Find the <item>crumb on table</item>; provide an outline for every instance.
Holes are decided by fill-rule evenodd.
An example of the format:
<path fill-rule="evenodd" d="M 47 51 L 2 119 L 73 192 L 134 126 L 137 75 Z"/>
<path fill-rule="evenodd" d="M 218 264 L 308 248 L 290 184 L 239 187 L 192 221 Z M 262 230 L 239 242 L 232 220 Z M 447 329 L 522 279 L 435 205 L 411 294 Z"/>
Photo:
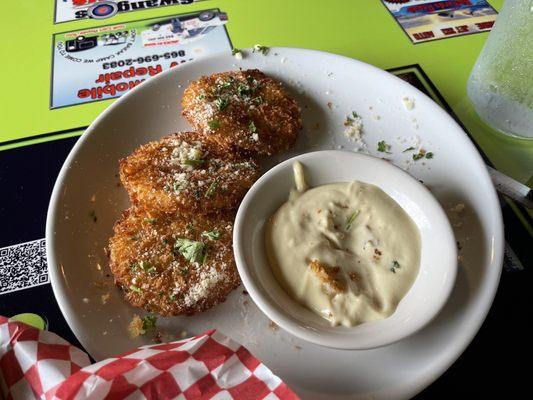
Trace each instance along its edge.
<path fill-rule="evenodd" d="M 464 211 L 465 209 L 465 204 L 463 203 L 458 203 L 449 210 L 455 213 L 460 213 Z"/>
<path fill-rule="evenodd" d="M 273 332 L 277 332 L 279 330 L 279 326 L 274 322 L 273 321 L 269 321 L 268 325 L 269 329 L 273 331 Z"/>
<path fill-rule="evenodd" d="M 402 99 L 402 101 L 406 110 L 410 111 L 414 109 L 415 107 L 415 103 L 414 99 L 404 96 Z"/>
<path fill-rule="evenodd" d="M 110 297 L 110 293 L 108 291 L 108 293 L 101 295 L 101 301 L 102 305 L 108 304 L 106 303 L 109 301 Z"/>
<path fill-rule="evenodd" d="M 145 331 L 143 328 L 143 322 L 141 318 L 136 314 L 135 314 L 130 322 L 128 326 L 128 331 L 131 338 L 135 338 L 145 333 Z"/>

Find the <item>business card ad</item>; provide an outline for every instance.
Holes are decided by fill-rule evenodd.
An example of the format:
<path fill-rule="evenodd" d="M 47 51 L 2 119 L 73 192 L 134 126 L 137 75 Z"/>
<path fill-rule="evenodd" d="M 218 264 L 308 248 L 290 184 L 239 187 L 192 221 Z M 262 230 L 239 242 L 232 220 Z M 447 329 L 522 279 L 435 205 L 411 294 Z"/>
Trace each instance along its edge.
<path fill-rule="evenodd" d="M 485 0 L 461 0 L 439 1 L 411 0 L 382 0 L 382 2 L 396 20 L 413 43 L 418 43 L 476 33 L 490 31 L 497 16 L 496 10 Z"/>
<path fill-rule="evenodd" d="M 53 38 L 53 58 L 51 92 L 51 109 L 119 97 L 149 78 L 169 69 L 206 55 L 226 50 L 230 51 L 232 47 L 225 26 L 228 18 L 226 13 L 213 9 L 192 13 L 148 19 L 55 34 Z"/>
<path fill-rule="evenodd" d="M 118 14 L 175 5 L 186 5 L 203 0 L 55 0 L 54 24 L 63 22 L 87 19 L 93 19 L 98 20 L 111 18 Z"/>

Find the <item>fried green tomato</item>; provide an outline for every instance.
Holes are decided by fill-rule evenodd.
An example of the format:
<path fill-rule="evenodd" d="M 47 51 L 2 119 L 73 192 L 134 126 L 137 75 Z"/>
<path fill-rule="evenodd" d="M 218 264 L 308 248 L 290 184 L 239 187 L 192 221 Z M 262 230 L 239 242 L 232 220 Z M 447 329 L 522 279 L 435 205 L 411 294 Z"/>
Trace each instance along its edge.
<path fill-rule="evenodd" d="M 232 244 L 232 235 L 234 212 L 222 213 L 211 219 L 201 216 L 194 219 L 185 219 L 167 215 L 156 217 L 138 208 L 130 208 L 114 226 L 114 233 L 109 242 L 110 267 L 116 283 L 123 291 L 125 299 L 134 306 L 163 316 L 190 315 L 206 310 L 225 300 L 229 293 L 239 285 L 240 281 L 233 257 Z"/>
<path fill-rule="evenodd" d="M 227 72 L 204 76 L 193 82 L 185 89 L 182 101 L 183 115 L 195 129 L 205 134 L 208 138 L 229 149 L 236 148 L 252 154 L 271 155 L 284 151 L 293 145 L 302 126 L 301 112 L 297 103 L 278 82 L 268 77 L 259 70 L 243 70 L 245 71 Z"/>
<path fill-rule="evenodd" d="M 201 135 L 193 132 L 180 132 L 141 146 L 125 159 L 120 160 L 120 178 L 134 204 L 155 212 L 176 213 L 192 215 L 237 207 L 246 192 L 259 176 L 259 168 L 254 160 L 237 156 L 226 151 L 215 144 L 201 139 Z"/>

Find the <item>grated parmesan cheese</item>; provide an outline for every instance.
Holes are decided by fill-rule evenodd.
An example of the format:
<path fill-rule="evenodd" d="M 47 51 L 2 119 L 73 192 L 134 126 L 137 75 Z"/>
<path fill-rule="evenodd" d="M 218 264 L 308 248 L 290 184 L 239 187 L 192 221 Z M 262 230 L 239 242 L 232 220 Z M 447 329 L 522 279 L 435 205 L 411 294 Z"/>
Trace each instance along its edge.
<path fill-rule="evenodd" d="M 356 140 L 361 139 L 363 131 L 363 123 L 361 117 L 355 117 L 351 123 L 346 128 L 344 132 L 345 136 L 353 140 Z"/>
<path fill-rule="evenodd" d="M 415 107 L 415 103 L 414 99 L 404 96 L 402 99 L 403 104 L 407 111 L 410 111 L 414 109 Z"/>
<path fill-rule="evenodd" d="M 201 143 L 197 142 L 192 145 L 186 142 L 181 142 L 178 146 L 173 149 L 170 162 L 174 165 L 178 164 L 182 166 L 187 169 L 191 169 L 195 168 L 191 165 L 187 165 L 186 162 L 190 160 L 197 160 L 202 159 L 203 155 L 201 148 Z"/>
<path fill-rule="evenodd" d="M 223 275 L 216 270 L 217 269 L 211 267 L 206 271 L 202 271 L 199 275 L 199 280 L 197 284 L 193 285 L 185 295 L 183 301 L 185 306 L 190 307 L 194 306 L 201 300 L 207 298 L 210 294 L 212 289 L 223 279 Z"/>

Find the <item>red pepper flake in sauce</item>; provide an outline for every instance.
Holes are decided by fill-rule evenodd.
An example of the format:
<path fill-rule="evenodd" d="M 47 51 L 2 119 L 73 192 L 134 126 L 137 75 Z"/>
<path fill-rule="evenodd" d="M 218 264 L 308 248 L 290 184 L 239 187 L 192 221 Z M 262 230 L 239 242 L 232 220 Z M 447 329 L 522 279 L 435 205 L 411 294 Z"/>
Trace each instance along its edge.
<path fill-rule="evenodd" d="M 382 254 L 382 252 L 380 250 L 376 249 L 374 249 L 374 254 L 373 258 L 375 262 L 379 262 L 380 261 L 380 257 Z"/>

